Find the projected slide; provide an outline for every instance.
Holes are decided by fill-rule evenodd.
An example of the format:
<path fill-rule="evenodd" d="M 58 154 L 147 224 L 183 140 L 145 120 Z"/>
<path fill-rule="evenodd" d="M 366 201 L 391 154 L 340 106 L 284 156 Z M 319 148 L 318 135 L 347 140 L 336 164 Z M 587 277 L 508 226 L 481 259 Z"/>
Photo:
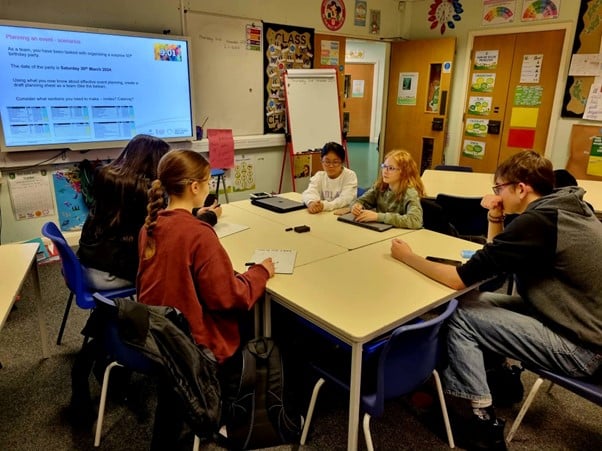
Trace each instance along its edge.
<path fill-rule="evenodd" d="M 51 144 L 65 144 L 127 140 L 139 133 L 146 133 L 165 138 L 192 137 L 192 119 L 187 40 L 164 37 L 146 37 L 0 25 L 0 111 L 5 147 Z"/>

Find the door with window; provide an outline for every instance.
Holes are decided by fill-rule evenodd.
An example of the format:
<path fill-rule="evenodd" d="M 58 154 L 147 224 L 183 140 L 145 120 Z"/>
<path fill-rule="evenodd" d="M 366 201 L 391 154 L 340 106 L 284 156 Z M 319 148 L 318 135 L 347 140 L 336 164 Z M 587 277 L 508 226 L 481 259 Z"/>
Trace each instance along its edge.
<path fill-rule="evenodd" d="M 443 38 L 439 39 L 397 42 L 391 44 L 391 53 L 389 77 L 389 88 L 387 102 L 387 116 L 384 148 L 386 152 L 395 149 L 404 149 L 410 152 L 417 163 L 421 172 L 443 162 L 443 151 L 446 139 L 447 119 L 447 107 L 449 103 L 452 66 L 455 50 L 455 38 Z"/>
<path fill-rule="evenodd" d="M 545 150 L 565 33 L 565 29 L 483 36 L 475 37 L 471 54 L 471 62 L 464 113 L 462 146 L 459 164 L 469 166 L 478 172 L 494 172 L 499 164 L 512 155 L 525 149 L 532 149 L 542 154 Z"/>

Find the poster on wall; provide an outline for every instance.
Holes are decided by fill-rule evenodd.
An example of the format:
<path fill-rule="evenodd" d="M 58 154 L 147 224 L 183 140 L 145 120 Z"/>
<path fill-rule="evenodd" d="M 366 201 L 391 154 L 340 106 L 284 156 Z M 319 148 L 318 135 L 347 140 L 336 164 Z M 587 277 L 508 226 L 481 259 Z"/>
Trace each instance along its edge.
<path fill-rule="evenodd" d="M 321 41 L 320 56 L 320 64 L 324 66 L 329 66 L 327 65 L 338 67 L 339 65 L 339 59 L 340 45 L 339 41 L 325 40 L 325 39 Z"/>
<path fill-rule="evenodd" d="M 522 0 L 522 8 L 521 21 L 538 21 L 543 20 L 556 19 L 559 17 L 559 13 L 561 0 Z"/>
<path fill-rule="evenodd" d="M 462 155 L 468 158 L 477 159 L 483 159 L 485 154 L 485 149 L 486 145 L 485 142 L 473 140 L 464 140 L 462 150 Z"/>
<path fill-rule="evenodd" d="M 487 134 L 488 128 L 488 119 L 481 119 L 467 118 L 466 121 L 465 135 L 473 137 L 485 138 Z"/>
<path fill-rule="evenodd" d="M 590 151 L 590 155 L 588 160 L 587 171 L 587 175 L 602 176 L 602 136 L 596 136 L 592 139 L 592 143 Z"/>
<path fill-rule="evenodd" d="M 14 214 L 16 220 L 23 220 L 49 216 L 54 214 L 54 205 L 52 200 L 49 179 L 46 170 L 40 171 L 33 171 L 25 173 L 18 173 L 10 172 L 7 177 L 8 181 L 9 193 Z"/>
<path fill-rule="evenodd" d="M 246 191 L 255 189 L 256 185 L 255 169 L 256 165 L 255 157 L 248 155 L 241 154 L 235 156 L 235 165 L 233 169 L 229 171 L 230 178 L 227 179 L 227 186 L 232 188 L 234 192 Z"/>
<path fill-rule="evenodd" d="M 308 68 L 313 68 L 313 55 L 314 29 L 267 23 L 264 23 L 264 47 L 265 51 L 264 60 L 264 103 L 265 107 L 264 126 L 264 133 L 280 133 L 286 131 L 286 114 L 284 88 L 284 74 L 287 69 Z"/>
<path fill-rule="evenodd" d="M 74 166 L 72 167 L 54 171 L 52 175 L 54 187 L 58 217 L 61 230 L 66 231 L 81 230 L 88 213 L 88 208 L 85 204 L 81 189 L 80 167 Z"/>
<path fill-rule="evenodd" d="M 487 26 L 513 22 L 516 15 L 516 0 L 483 0 L 482 25 Z"/>
<path fill-rule="evenodd" d="M 399 74 L 399 79 L 397 101 L 397 105 L 416 105 L 417 88 L 418 84 L 418 80 L 419 72 L 403 72 Z"/>
<path fill-rule="evenodd" d="M 473 115 L 489 115 L 491 111 L 492 98 L 487 96 L 470 96 L 469 99 L 468 112 Z"/>
<path fill-rule="evenodd" d="M 475 52 L 473 67 L 474 70 L 493 70 L 497 68 L 499 54 L 499 50 L 482 50 Z"/>
<path fill-rule="evenodd" d="M 471 87 L 471 91 L 476 92 L 481 92 L 488 93 L 493 92 L 495 84 L 496 74 L 494 73 L 473 73 Z"/>
<path fill-rule="evenodd" d="M 578 15 L 578 19 L 572 49 L 573 59 L 575 59 L 576 54 L 583 55 L 587 54 L 591 55 L 600 53 L 600 45 L 602 34 L 602 22 L 600 18 L 602 15 L 602 3 L 595 0 L 582 0 Z M 581 118 L 584 112 L 588 96 L 591 86 L 594 81 L 594 76 L 570 72 L 566 82 L 561 117 L 577 118 Z"/>
<path fill-rule="evenodd" d="M 363 0 L 355 0 L 354 21 L 354 25 L 363 27 L 366 25 L 367 9 L 367 1 Z"/>
<path fill-rule="evenodd" d="M 295 178 L 305 178 L 311 176 L 311 154 L 295 154 L 294 159 L 294 172 Z"/>

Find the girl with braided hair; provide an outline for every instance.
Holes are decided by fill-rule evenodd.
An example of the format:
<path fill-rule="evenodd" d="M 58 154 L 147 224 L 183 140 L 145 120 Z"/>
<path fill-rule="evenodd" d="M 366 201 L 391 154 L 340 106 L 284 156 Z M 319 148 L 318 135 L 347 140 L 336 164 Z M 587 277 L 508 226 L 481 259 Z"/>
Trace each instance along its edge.
<path fill-rule="evenodd" d="M 158 179 L 153 181 L 148 194 L 147 218 L 139 236 L 139 266 L 137 280 L 138 301 L 148 305 L 163 305 L 177 308 L 188 321 L 194 342 L 211 350 L 217 359 L 222 374 L 226 374 L 239 356 L 240 336 L 239 321 L 264 292 L 267 280 L 274 275 L 274 264 L 270 258 L 252 266 L 243 274 L 235 274 L 231 261 L 211 225 L 198 219 L 191 213 L 193 208 L 202 207 L 209 192 L 210 166 L 203 156 L 191 150 L 172 150 L 161 158 L 158 167 Z M 173 388 L 159 383 L 158 396 L 151 450 L 171 449 L 179 438 L 185 420 Z"/>
<path fill-rule="evenodd" d="M 213 352 L 219 362 L 223 362 L 235 353 L 240 343 L 240 336 L 237 312 L 247 312 L 264 292 L 267 280 L 274 274 L 274 264 L 270 258 L 250 267 L 245 273 L 235 274 L 231 261 L 212 227 L 191 214 L 193 208 L 202 207 L 209 192 L 210 166 L 203 156 L 191 150 L 172 150 L 160 159 L 158 170 L 158 179 L 153 181 L 148 196 L 148 213 L 145 224 L 140 231 L 139 242 L 140 261 L 137 279 L 138 300 L 144 304 L 172 306 L 181 311 L 189 323 L 194 341 L 207 347 Z M 169 199 L 166 205 L 165 193 Z"/>

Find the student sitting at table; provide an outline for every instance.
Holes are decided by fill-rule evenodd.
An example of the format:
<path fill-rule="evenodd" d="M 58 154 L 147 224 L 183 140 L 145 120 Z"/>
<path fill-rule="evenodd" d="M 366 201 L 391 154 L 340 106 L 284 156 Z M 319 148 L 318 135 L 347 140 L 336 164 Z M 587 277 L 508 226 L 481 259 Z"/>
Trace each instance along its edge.
<path fill-rule="evenodd" d="M 381 172 L 373 187 L 364 193 L 352 206 L 351 211 L 358 222 L 381 222 L 402 228 L 419 229 L 423 224 L 423 213 L 420 200 L 426 193 L 416 164 L 411 155 L 406 150 L 394 150 L 385 155 L 385 160 L 381 167 Z"/>
<path fill-rule="evenodd" d="M 138 265 L 138 234 L 146 218 L 147 194 L 151 181 L 156 179 L 157 168 L 160 158 L 170 150 L 169 143 L 153 136 L 141 134 L 131 139 L 117 158 L 109 164 L 101 168 L 94 176 L 91 192 L 91 207 L 83 227 L 79 244 L 78 255 L 90 284 L 97 290 L 115 289 L 134 284 Z"/>
<path fill-rule="evenodd" d="M 345 158 L 345 151 L 342 145 L 335 142 L 328 142 L 323 147 L 321 151 L 321 161 L 324 170 L 316 172 L 311 178 L 308 187 L 302 194 L 303 201 L 307 207 L 309 213 L 318 213 L 322 211 L 331 211 L 349 206 L 356 198 L 358 181 L 355 172 L 349 169 L 344 166 Z"/>
<path fill-rule="evenodd" d="M 173 150 L 164 156 L 159 163 L 157 180 L 153 181 L 149 192 L 148 215 L 139 235 L 140 262 L 137 279 L 138 301 L 150 305 L 172 306 L 180 310 L 189 323 L 194 342 L 211 350 L 221 366 L 236 353 L 240 345 L 239 321 L 264 293 L 267 280 L 274 275 L 274 264 L 270 258 L 252 266 L 243 274 L 236 274 L 229 257 L 211 226 L 205 222 L 197 220 L 191 213 L 192 209 L 203 205 L 209 192 L 210 166 L 206 159 L 198 153 L 190 150 Z M 183 417 L 178 407 L 175 393 L 160 384 L 159 395 L 152 449 L 169 449 L 175 443 L 182 425 Z"/>
<path fill-rule="evenodd" d="M 402 239 L 393 239 L 391 252 L 394 257 L 431 278 L 457 290 L 502 273 L 514 273 L 518 295 L 473 291 L 460 298 L 459 307 L 449 321 L 447 342 L 448 364 L 442 374 L 447 393 L 470 401 L 474 412 L 469 443 L 474 449 L 506 449 L 504 439 L 504 422 L 496 418 L 493 405 L 508 400 L 495 395 L 503 388 L 488 382 L 488 372 L 504 373 L 505 357 L 573 377 L 586 377 L 602 372 L 602 279 L 599 275 L 599 257 L 602 253 L 602 224 L 583 200 L 584 189 L 574 186 L 554 190 L 554 175 L 551 162 L 533 151 L 524 151 L 514 155 L 502 163 L 495 173 L 493 194 L 483 196 L 482 206 L 488 210 L 488 243 L 464 264 L 458 267 L 432 262 L 414 253 Z M 505 214 L 520 214 L 505 227 L 504 222 Z M 518 402 L 522 396 L 522 385 L 518 386 L 519 395 L 513 401 Z M 498 361 L 497 367 L 488 368 L 488 362 Z"/>

